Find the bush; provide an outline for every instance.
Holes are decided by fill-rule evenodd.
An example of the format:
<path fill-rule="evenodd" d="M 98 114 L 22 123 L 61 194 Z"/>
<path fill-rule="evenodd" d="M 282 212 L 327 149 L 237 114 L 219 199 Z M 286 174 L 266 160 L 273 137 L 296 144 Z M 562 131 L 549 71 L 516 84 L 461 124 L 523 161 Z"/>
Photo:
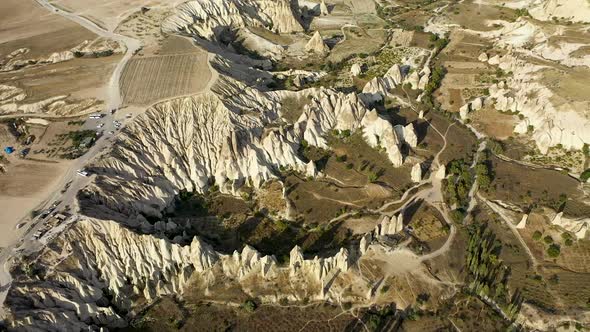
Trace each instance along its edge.
<path fill-rule="evenodd" d="M 590 177 L 590 169 L 585 170 L 581 175 L 580 178 L 583 182 L 587 182 Z"/>
<path fill-rule="evenodd" d="M 532 238 L 537 241 L 541 239 L 542 235 L 542 233 L 538 230 L 533 233 Z"/>
<path fill-rule="evenodd" d="M 379 177 L 378 174 L 374 173 L 375 172 L 370 172 L 368 175 L 368 181 L 372 183 L 376 182 Z"/>
<path fill-rule="evenodd" d="M 454 222 L 458 223 L 462 223 L 465 217 L 465 213 L 461 210 L 460 209 L 456 209 L 450 212 L 450 216 Z"/>
<path fill-rule="evenodd" d="M 254 300 L 250 299 L 249 299 L 244 302 L 243 307 L 246 311 L 250 312 L 254 312 L 257 308 L 258 306 Z"/>
<path fill-rule="evenodd" d="M 553 239 L 550 235 L 548 235 L 543 238 L 545 239 L 543 239 L 546 244 L 552 244 L 554 240 Z"/>
<path fill-rule="evenodd" d="M 559 246 L 555 244 L 551 244 L 547 250 L 547 255 L 548 253 L 549 257 L 553 257 L 554 258 L 559 256 L 560 254 L 560 248 Z"/>

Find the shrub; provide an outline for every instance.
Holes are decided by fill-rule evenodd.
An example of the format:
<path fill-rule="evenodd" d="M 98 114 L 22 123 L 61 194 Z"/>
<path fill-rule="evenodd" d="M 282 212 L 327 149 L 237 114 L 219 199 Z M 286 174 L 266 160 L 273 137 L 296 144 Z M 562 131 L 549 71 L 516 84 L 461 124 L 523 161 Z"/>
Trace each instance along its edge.
<path fill-rule="evenodd" d="M 554 240 L 553 239 L 550 235 L 548 235 L 543 238 L 545 239 L 543 239 L 546 244 L 552 244 Z"/>
<path fill-rule="evenodd" d="M 450 217 L 457 223 L 462 223 L 465 217 L 465 213 L 461 210 L 460 209 L 456 209 L 450 212 Z"/>
<path fill-rule="evenodd" d="M 249 299 L 244 302 L 243 307 L 246 311 L 251 312 L 255 311 L 256 310 L 258 306 L 254 300 L 250 299 Z"/>
<path fill-rule="evenodd" d="M 368 175 L 368 181 L 372 183 L 377 181 L 378 177 L 379 177 L 376 173 L 372 172 L 371 171 Z"/>
<path fill-rule="evenodd" d="M 581 175 L 580 178 L 583 182 L 587 182 L 590 177 L 590 169 L 585 170 Z"/>
<path fill-rule="evenodd" d="M 534 232 L 532 236 L 533 239 L 538 241 L 539 240 L 541 239 L 542 235 L 542 233 L 538 230 Z"/>
<path fill-rule="evenodd" d="M 551 244 L 547 250 L 547 253 L 549 256 L 554 258 L 559 256 L 560 254 L 560 248 L 559 246 L 555 244 Z"/>

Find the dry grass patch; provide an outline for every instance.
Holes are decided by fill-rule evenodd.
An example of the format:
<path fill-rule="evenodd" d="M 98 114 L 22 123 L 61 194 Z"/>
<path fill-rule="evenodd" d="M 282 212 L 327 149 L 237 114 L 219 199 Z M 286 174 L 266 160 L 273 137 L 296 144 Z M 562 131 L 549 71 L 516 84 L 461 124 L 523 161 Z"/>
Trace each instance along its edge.
<path fill-rule="evenodd" d="M 515 126 L 518 120 L 516 116 L 501 113 L 493 109 L 483 109 L 483 110 L 472 112 L 470 116 L 473 125 L 479 130 L 485 133 L 489 136 L 500 140 L 504 140 L 513 135 L 514 126 Z"/>

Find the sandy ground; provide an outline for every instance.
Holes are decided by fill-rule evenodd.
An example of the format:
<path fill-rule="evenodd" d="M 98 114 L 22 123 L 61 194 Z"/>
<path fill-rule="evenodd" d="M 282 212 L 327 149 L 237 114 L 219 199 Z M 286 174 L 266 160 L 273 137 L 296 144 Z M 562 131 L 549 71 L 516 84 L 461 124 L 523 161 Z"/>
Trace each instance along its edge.
<path fill-rule="evenodd" d="M 51 163 L 45 163 L 23 160 L 19 160 L 14 158 L 5 174 L 0 175 L 0 247 L 5 247 L 15 240 L 15 227 L 20 220 L 28 216 L 29 212 L 33 210 L 44 201 L 49 194 L 60 189 L 58 187 L 60 176 L 69 166 L 69 162 Z"/>
<path fill-rule="evenodd" d="M 70 95 L 76 99 L 96 98 L 100 100 L 105 100 L 107 96 L 107 92 L 103 87 L 108 81 L 112 72 L 119 61 L 121 61 L 122 55 L 114 55 L 108 57 L 75 59 L 60 63 L 45 66 L 38 68 L 28 68 L 18 72 L 0 73 L 0 82 L 9 85 L 18 86 L 24 88 L 28 96 L 26 102 L 33 102 L 61 95 Z"/>
<path fill-rule="evenodd" d="M 0 3 L 0 44 L 12 41 L 36 37 L 43 34 L 46 42 L 48 36 L 53 36 L 65 30 L 69 31 L 66 38 L 70 38 L 81 31 L 87 31 L 74 23 L 49 12 L 37 4 L 32 0 L 2 0 Z M 92 36 L 90 32 L 87 33 Z"/>
<path fill-rule="evenodd" d="M 55 6 L 76 14 L 85 17 L 112 32 L 122 20 L 132 13 L 141 9 L 141 7 L 147 7 L 162 6 L 173 7 L 185 1 L 177 0 L 170 1 L 162 0 L 154 0 L 150 1 L 142 0 L 128 0 L 124 1 L 114 0 L 107 1 L 99 0 L 54 0 L 50 3 Z"/>

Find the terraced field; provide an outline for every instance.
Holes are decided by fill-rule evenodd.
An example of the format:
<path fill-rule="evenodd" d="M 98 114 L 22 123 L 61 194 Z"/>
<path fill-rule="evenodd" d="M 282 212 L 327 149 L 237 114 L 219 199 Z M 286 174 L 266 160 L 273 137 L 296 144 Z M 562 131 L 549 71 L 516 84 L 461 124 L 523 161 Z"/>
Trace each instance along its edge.
<path fill-rule="evenodd" d="M 191 53 L 166 55 L 137 58 L 132 59 L 125 69 L 121 78 L 122 94 L 125 104 L 149 105 L 160 100 L 180 96 L 197 93 L 205 88 L 211 76 L 207 63 L 207 56 L 205 52 L 200 53 L 191 52 Z"/>

